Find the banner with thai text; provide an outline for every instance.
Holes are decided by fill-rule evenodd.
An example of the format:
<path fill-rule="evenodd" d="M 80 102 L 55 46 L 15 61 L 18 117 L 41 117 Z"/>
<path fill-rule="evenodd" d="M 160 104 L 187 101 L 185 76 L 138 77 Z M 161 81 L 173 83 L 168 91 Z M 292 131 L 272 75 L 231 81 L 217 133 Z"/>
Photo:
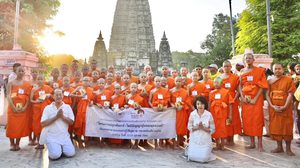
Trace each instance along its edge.
<path fill-rule="evenodd" d="M 176 137 L 176 112 L 174 108 L 169 108 L 161 112 L 157 112 L 150 108 L 143 108 L 140 111 L 129 108 L 124 110 L 117 113 L 109 109 L 101 109 L 96 106 L 92 106 L 87 108 L 86 117 L 86 136 L 91 137 L 117 138 L 122 139 L 157 139 L 172 138 Z"/>

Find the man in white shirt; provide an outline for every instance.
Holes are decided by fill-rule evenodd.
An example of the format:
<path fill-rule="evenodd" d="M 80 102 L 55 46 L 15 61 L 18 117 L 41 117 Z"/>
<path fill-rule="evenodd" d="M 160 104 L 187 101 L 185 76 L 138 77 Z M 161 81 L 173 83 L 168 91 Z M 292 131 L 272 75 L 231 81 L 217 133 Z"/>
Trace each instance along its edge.
<path fill-rule="evenodd" d="M 75 155 L 75 150 L 74 146 L 71 141 L 68 131 L 68 126 L 74 123 L 74 115 L 71 107 L 63 102 L 63 91 L 57 88 L 54 92 L 54 102 L 46 107 L 43 112 L 41 123 L 43 128 L 40 139 L 40 144 L 46 144 L 48 149 L 49 157 L 50 159 L 55 160 L 60 158 L 62 154 L 67 157 L 71 157 Z"/>

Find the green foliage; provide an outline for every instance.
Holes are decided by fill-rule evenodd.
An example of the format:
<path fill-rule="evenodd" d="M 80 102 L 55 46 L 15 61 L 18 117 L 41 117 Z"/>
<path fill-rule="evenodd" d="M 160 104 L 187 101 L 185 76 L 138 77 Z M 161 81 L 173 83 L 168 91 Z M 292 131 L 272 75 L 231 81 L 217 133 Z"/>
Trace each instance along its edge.
<path fill-rule="evenodd" d="M 47 24 L 47 20 L 53 18 L 56 14 L 60 5 L 60 0 L 21 0 L 20 14 L 19 35 L 19 43 L 23 49 L 30 52 L 35 53 L 39 56 L 41 61 L 46 60 L 46 59 L 41 58 L 44 54 L 43 50 L 39 47 L 39 43 L 37 37 L 41 35 L 43 30 L 51 26 L 51 25 Z M 15 4 L 16 0 L 0 0 L 0 50 L 7 50 L 12 49 L 13 41 L 14 24 L 15 10 Z"/>
<path fill-rule="evenodd" d="M 272 30 L 273 56 L 278 62 L 283 61 L 287 59 L 292 59 L 292 55 L 298 54 L 300 50 L 300 0 L 270 0 L 271 10 L 271 15 L 273 19 L 272 24 Z M 268 53 L 267 23 L 266 16 L 266 0 L 247 0 L 247 9 L 242 12 L 240 17 L 238 21 L 238 26 L 240 30 L 237 35 L 236 45 L 237 49 L 237 53 L 241 54 L 244 53 L 245 48 L 253 48 L 255 53 Z"/>
<path fill-rule="evenodd" d="M 172 52 L 172 56 L 173 64 L 174 69 L 175 69 L 179 70 L 183 62 L 188 64 L 186 65 L 189 69 L 190 70 L 194 69 L 196 65 L 199 65 L 206 66 L 210 63 L 208 63 L 204 53 L 196 53 L 191 50 L 190 50 L 186 52 L 177 52 L 179 51 Z"/>
<path fill-rule="evenodd" d="M 220 66 L 221 66 L 224 61 L 230 58 L 230 55 L 232 55 L 231 35 L 230 22 L 230 17 L 221 13 L 216 15 L 215 16 L 213 23 L 212 33 L 207 36 L 205 41 L 201 44 L 201 48 L 205 50 L 206 50 L 206 55 L 208 61 L 209 59 L 209 64 L 214 63 Z M 236 18 L 233 18 L 233 23 L 235 23 Z M 237 32 L 237 30 L 234 26 L 234 32 Z"/>

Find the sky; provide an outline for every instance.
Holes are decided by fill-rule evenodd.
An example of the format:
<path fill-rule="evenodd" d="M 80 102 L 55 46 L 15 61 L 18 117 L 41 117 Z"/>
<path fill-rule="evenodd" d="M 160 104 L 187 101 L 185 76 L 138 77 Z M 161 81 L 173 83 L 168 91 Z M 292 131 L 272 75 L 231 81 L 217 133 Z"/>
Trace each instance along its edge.
<path fill-rule="evenodd" d="M 104 40 L 107 50 L 109 47 L 109 42 L 115 9 L 117 0 L 61 0 L 61 5 L 57 14 L 53 19 L 47 22 L 52 25 L 51 29 L 45 30 L 44 36 L 39 38 L 41 43 L 45 47 L 47 54 L 70 54 L 79 59 L 89 58 L 92 55 L 95 42 L 101 29 Z M 185 52 L 191 49 L 196 52 L 201 52 L 200 44 L 205 40 L 207 35 L 211 33 L 213 19 L 216 14 L 221 13 L 229 15 L 229 4 L 228 0 L 149 0 L 156 47 L 157 50 L 164 31 L 165 31 L 170 44 L 171 51 L 178 51 Z M 233 15 L 240 13 L 246 8 L 246 4 L 245 0 L 232 0 Z M 59 36 L 55 33 L 53 33 L 59 31 L 63 32 L 64 36 Z"/>

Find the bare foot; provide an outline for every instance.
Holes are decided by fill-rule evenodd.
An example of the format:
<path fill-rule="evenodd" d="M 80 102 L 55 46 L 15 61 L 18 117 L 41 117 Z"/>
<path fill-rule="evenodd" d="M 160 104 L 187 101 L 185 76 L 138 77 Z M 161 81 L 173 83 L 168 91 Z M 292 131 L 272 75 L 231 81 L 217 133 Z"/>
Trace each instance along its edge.
<path fill-rule="evenodd" d="M 257 149 L 260 151 L 258 152 L 264 152 L 266 151 L 262 148 Z"/>
<path fill-rule="evenodd" d="M 138 149 L 138 146 L 139 145 L 135 144 L 130 148 L 133 149 Z"/>
<path fill-rule="evenodd" d="M 248 146 L 244 147 L 247 149 L 255 149 L 255 145 L 250 145 Z"/>
<path fill-rule="evenodd" d="M 295 156 L 295 154 L 291 151 L 286 151 L 286 154 L 289 156 Z"/>
<path fill-rule="evenodd" d="M 10 147 L 10 151 L 17 151 L 15 149 L 15 145 L 11 145 Z"/>
<path fill-rule="evenodd" d="M 221 149 L 218 147 L 214 147 L 213 150 L 216 151 Z"/>
<path fill-rule="evenodd" d="M 15 147 L 15 151 L 19 151 L 21 149 L 17 144 Z"/>
<path fill-rule="evenodd" d="M 271 150 L 271 153 L 281 153 L 285 151 L 281 148 L 275 148 L 277 149 Z"/>
<path fill-rule="evenodd" d="M 35 149 L 40 150 L 40 149 L 44 149 L 44 145 L 42 145 L 38 144 L 35 148 Z"/>
<path fill-rule="evenodd" d="M 30 141 L 28 145 L 30 146 L 34 146 L 38 144 L 34 141 Z"/>

